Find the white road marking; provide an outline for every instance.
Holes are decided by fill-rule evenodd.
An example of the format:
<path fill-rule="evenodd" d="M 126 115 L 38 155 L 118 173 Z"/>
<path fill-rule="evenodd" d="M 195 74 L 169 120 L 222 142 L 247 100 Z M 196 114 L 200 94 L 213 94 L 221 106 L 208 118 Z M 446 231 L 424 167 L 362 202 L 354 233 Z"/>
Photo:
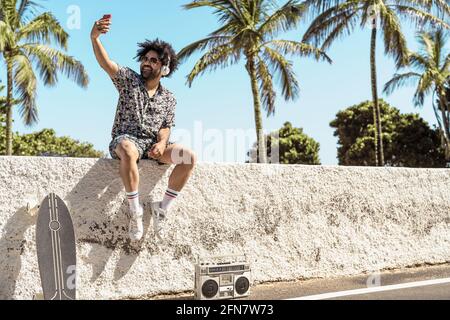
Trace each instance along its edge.
<path fill-rule="evenodd" d="M 441 279 L 430 280 L 422 281 L 412 282 L 400 284 L 375 287 L 359 289 L 327 293 L 307 296 L 300 297 L 287 299 L 285 300 L 317 300 L 328 299 L 347 296 L 366 294 L 380 292 L 396 290 L 410 288 L 435 285 L 450 283 L 450 278 L 443 278 Z"/>

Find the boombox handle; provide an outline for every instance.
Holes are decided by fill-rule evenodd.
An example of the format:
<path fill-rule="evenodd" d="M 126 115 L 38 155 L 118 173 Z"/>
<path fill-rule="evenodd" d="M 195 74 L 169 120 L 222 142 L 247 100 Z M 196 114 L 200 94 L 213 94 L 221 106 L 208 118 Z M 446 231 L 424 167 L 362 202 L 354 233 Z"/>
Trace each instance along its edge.
<path fill-rule="evenodd" d="M 225 259 L 232 260 L 232 258 L 244 258 L 244 261 L 240 260 L 236 260 L 230 263 L 241 262 L 247 262 L 248 260 L 247 254 L 236 254 L 234 255 L 213 256 L 197 256 L 196 261 L 197 265 L 204 264 L 205 262 L 207 263 L 220 264 Z"/>

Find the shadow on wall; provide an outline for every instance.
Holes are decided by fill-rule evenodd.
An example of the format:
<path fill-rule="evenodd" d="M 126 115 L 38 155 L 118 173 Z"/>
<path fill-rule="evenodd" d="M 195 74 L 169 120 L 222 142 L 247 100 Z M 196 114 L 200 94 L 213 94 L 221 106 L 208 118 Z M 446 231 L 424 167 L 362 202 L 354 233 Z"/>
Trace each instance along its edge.
<path fill-rule="evenodd" d="M 119 161 L 113 161 L 105 159 L 99 159 L 79 181 L 73 189 L 65 195 L 58 194 L 64 199 L 72 216 L 77 244 L 88 243 L 93 244 L 84 264 L 92 265 L 92 283 L 102 274 L 111 255 L 115 249 L 120 249 L 120 257 L 115 269 L 114 278 L 118 280 L 126 274 L 134 262 L 142 248 L 143 241 L 131 244 L 127 234 L 128 223 L 127 217 L 128 207 L 122 182 L 119 173 Z M 21 257 L 26 244 L 25 231 L 36 223 L 37 213 L 33 215 L 28 212 L 26 207 L 21 207 L 8 221 L 3 228 L 5 234 L 0 240 L 0 257 L 8 261 L 7 266 L 0 274 L 0 299 L 13 299 L 16 285 L 21 268 Z M 141 160 L 139 168 L 141 178 L 140 187 L 141 200 L 144 204 L 146 213 L 149 213 L 149 205 L 151 200 L 151 192 L 170 167 L 170 165 L 141 165 L 152 160 Z M 59 193 L 50 180 L 48 184 L 39 188 L 45 191 L 40 202 L 50 192 Z M 146 232 L 150 224 L 150 215 L 145 213 L 144 226 Z M 149 181 L 143 181 L 142 177 L 150 177 Z"/>
<path fill-rule="evenodd" d="M 8 221 L 6 225 L 3 227 L 4 235 L 0 240 L 0 256 L 2 260 L 6 261 L 6 265 L 0 273 L 0 299 L 12 299 L 14 294 L 17 278 L 21 269 L 21 256 L 24 251 L 26 242 L 25 237 L 25 232 L 31 225 L 35 225 L 36 221 L 36 217 L 29 214 L 26 207 L 21 207 Z"/>

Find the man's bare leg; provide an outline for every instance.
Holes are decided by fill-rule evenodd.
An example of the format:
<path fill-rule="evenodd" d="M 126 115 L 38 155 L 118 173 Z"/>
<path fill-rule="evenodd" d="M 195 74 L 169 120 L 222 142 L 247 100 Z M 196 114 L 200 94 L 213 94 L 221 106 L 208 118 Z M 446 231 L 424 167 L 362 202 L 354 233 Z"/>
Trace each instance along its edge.
<path fill-rule="evenodd" d="M 178 144 L 172 144 L 167 147 L 159 160 L 160 162 L 168 164 L 176 164 L 169 178 L 169 182 L 168 187 L 179 192 L 183 189 L 189 179 L 196 164 L 196 156 L 194 152 Z"/>
<path fill-rule="evenodd" d="M 126 190 L 131 213 L 129 225 L 129 235 L 132 240 L 140 240 L 143 234 L 143 225 L 142 218 L 143 210 L 139 202 L 139 194 L 138 190 L 139 184 L 139 173 L 136 161 L 139 159 L 139 152 L 133 143 L 127 140 L 123 140 L 116 148 L 115 151 L 120 159 L 120 166 L 119 171 Z"/>
<path fill-rule="evenodd" d="M 116 147 L 115 151 L 120 159 L 120 166 L 119 170 L 126 192 L 130 192 L 138 190 L 139 186 L 139 173 L 137 163 L 136 163 L 139 157 L 139 153 L 137 149 L 132 142 L 126 140 L 122 140 L 122 142 Z"/>
<path fill-rule="evenodd" d="M 176 164 L 169 178 L 168 187 L 165 193 L 163 200 L 160 205 L 161 209 L 168 210 L 170 206 L 177 197 L 188 181 L 196 164 L 196 156 L 194 152 L 178 144 L 170 144 L 165 150 L 162 156 L 158 160 L 163 163 L 170 164 Z"/>

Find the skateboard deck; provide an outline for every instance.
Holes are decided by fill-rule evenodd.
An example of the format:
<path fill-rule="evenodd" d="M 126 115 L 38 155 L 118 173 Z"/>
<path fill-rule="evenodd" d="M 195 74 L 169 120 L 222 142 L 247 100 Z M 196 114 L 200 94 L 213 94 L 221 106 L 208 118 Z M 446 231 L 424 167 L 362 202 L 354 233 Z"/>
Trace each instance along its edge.
<path fill-rule="evenodd" d="M 43 296 L 45 300 L 76 300 L 76 253 L 74 229 L 69 211 L 62 199 L 52 192 L 43 201 L 40 207 L 36 227 L 36 241 L 38 262 L 43 292 Z"/>

